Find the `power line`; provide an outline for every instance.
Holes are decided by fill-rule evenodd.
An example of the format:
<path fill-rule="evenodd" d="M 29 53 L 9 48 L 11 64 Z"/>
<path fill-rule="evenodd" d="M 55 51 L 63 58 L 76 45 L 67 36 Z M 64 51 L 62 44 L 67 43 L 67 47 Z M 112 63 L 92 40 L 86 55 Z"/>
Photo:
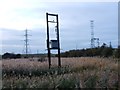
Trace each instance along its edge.
<path fill-rule="evenodd" d="M 90 20 L 91 33 L 91 48 L 94 48 L 95 47 L 94 36 L 94 20 Z"/>
<path fill-rule="evenodd" d="M 95 48 L 96 47 L 95 44 L 95 40 L 97 43 L 97 47 L 99 47 L 99 38 L 95 38 L 94 35 L 94 20 L 90 20 L 91 33 L 91 48 Z"/>
<path fill-rule="evenodd" d="M 29 37 L 27 37 L 31 35 L 28 34 L 28 30 L 26 28 L 25 32 L 24 37 L 25 35 L 24 43 L 25 41 L 24 47 L 25 47 L 24 51 L 26 55 L 27 58 L 28 53 L 30 53 L 29 41 Z"/>

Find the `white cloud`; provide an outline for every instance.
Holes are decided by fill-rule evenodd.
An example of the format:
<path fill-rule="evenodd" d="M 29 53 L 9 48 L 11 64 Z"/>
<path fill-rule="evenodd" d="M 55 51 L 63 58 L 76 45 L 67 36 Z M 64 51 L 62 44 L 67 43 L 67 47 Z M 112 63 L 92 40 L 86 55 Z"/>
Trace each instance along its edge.
<path fill-rule="evenodd" d="M 24 30 L 26 28 L 30 28 L 30 29 L 34 27 L 39 24 L 40 26 L 44 26 L 45 23 L 44 22 L 42 18 L 41 17 L 34 19 L 34 17 L 29 17 L 29 15 L 27 16 L 24 15 L 25 13 L 32 14 L 32 11 L 28 11 L 23 13 L 19 13 L 20 10 L 26 11 L 27 10 L 31 10 L 35 8 L 40 8 L 45 6 L 44 4 L 39 2 L 40 1 L 35 0 L 38 2 L 36 2 L 32 0 L 4 0 L 0 1 L 0 12 L 1 10 L 0 19 L 0 28 L 6 28 L 20 30 Z"/>
<path fill-rule="evenodd" d="M 51 6 L 49 6 L 51 1 L 51 3 L 53 2 L 53 4 L 51 4 L 52 5 L 54 6 L 55 4 L 54 2 L 62 2 L 60 3 L 69 2 L 105 2 L 103 1 L 107 2 L 118 1 L 116 0 L 102 0 L 104 1 L 98 0 L 71 0 L 72 1 L 68 0 L 63 0 L 65 1 L 57 0 L 51 0 L 53 1 L 48 0 L 1 0 L 0 3 L 0 12 L 1 10 L 0 19 L 0 28 L 9 28 L 19 30 L 24 30 L 25 28 L 29 28 L 31 29 L 36 26 L 40 26 L 39 25 L 43 27 L 45 26 L 45 14 L 44 14 L 38 13 L 38 10 L 36 14 L 35 9 L 42 8 L 42 9 L 44 8 L 45 9 L 44 12 L 45 13 L 45 11 L 50 10 L 48 11 L 53 11 L 54 9 L 49 10 L 51 9 L 47 8 Z M 37 19 L 36 16 L 33 15 L 35 14 L 39 17 Z M 41 12 L 41 9 L 39 9 L 39 12 Z M 21 9 L 22 11 L 20 14 Z M 28 15 L 25 15 L 26 14 Z"/>

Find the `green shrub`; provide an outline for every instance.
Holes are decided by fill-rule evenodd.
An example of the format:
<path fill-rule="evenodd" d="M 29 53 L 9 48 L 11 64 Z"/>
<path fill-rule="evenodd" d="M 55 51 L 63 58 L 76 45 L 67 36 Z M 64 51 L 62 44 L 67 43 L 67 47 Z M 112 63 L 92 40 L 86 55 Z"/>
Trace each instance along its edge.
<path fill-rule="evenodd" d="M 59 86 L 56 88 L 75 88 L 75 79 L 69 78 L 63 78 L 60 82 Z"/>
<path fill-rule="evenodd" d="M 91 76 L 89 76 L 85 81 L 85 87 L 88 88 L 95 88 L 96 86 L 97 76 L 95 75 Z"/>

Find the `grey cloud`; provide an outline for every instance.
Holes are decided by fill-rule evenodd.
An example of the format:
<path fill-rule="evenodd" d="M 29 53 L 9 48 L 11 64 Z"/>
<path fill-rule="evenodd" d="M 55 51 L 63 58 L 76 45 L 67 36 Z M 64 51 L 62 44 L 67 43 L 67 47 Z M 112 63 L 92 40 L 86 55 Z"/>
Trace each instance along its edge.
<path fill-rule="evenodd" d="M 75 49 L 76 45 L 78 45 L 78 48 L 82 49 L 83 48 L 89 48 L 90 46 L 90 40 L 91 36 L 90 35 L 91 31 L 90 26 L 90 21 L 91 19 L 95 20 L 95 24 L 94 22 L 95 28 L 94 26 L 95 37 L 99 37 L 101 41 L 100 41 L 101 43 L 105 42 L 108 43 L 111 41 L 114 47 L 118 46 L 117 45 L 117 37 L 118 33 L 117 28 L 117 4 L 115 3 L 77 3 L 59 3 L 55 2 L 57 3 L 49 3 L 45 4 L 48 6 L 42 8 L 38 7 L 37 9 L 37 7 L 30 9 L 27 10 L 21 9 L 20 13 L 18 10 L 18 13 L 23 15 L 24 16 L 28 16 L 32 18 L 38 19 L 43 18 L 45 24 L 46 20 L 45 13 L 48 12 L 52 13 L 56 13 L 59 15 L 60 33 L 61 48 L 64 50 Z M 31 49 L 35 53 L 37 49 L 41 51 L 41 52 L 45 52 L 46 44 L 46 27 L 41 27 L 38 23 L 38 27 L 34 28 L 31 29 L 30 33 L 32 36 L 30 37 L 31 41 L 30 40 Z M 22 31 L 21 30 L 19 34 L 17 31 L 6 30 L 7 33 L 12 33 L 12 32 L 14 33 L 9 35 L 17 35 L 22 34 L 23 36 L 24 32 Z M 9 40 L 9 41 L 7 44 L 11 44 L 9 42 L 12 42 L 13 40 Z M 14 42 L 15 43 L 17 43 L 18 42 L 14 40 Z M 24 43 L 21 44 L 21 48 L 23 44 Z M 8 49 L 9 50 L 7 47 L 6 50 Z M 18 50 L 17 48 L 16 51 Z M 19 38 L 18 39 L 19 41 Z M 12 52 L 12 49 L 11 50 Z"/>

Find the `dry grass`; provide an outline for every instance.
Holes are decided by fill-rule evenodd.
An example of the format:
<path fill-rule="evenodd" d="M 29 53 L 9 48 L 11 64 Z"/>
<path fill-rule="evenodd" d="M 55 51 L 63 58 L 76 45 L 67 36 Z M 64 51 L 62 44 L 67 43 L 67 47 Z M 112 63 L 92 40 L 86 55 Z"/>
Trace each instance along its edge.
<path fill-rule="evenodd" d="M 107 58 L 99 58 L 95 57 L 97 58 L 86 57 L 82 57 L 80 58 L 62 58 L 61 60 L 62 66 L 69 66 L 70 68 L 83 67 L 83 66 L 86 67 L 93 66 L 97 68 L 102 69 L 109 67 L 111 69 L 117 70 L 118 64 L 118 63 L 114 61 L 116 60 L 111 60 Z M 41 68 L 48 68 L 48 63 L 47 61 L 40 63 L 42 62 L 39 62 L 35 59 L 34 58 L 31 62 L 31 59 L 13 59 L 9 60 L 4 60 L 2 61 L 2 65 L 3 69 L 15 69 L 13 68 L 17 69 L 15 68 L 22 69 L 20 68 L 27 69 L 33 69 L 38 68 L 36 69 Z M 51 63 L 52 63 L 52 67 L 57 67 L 58 62 L 57 59 L 58 58 L 52 58 Z"/>
<path fill-rule="evenodd" d="M 51 71 L 55 71 L 51 74 L 47 73 L 48 74 L 43 74 L 43 75 L 39 73 L 44 71 L 49 72 L 48 66 L 48 62 L 47 61 L 43 62 L 38 62 L 37 59 L 32 60 L 30 59 L 19 59 L 13 60 L 15 59 L 9 60 L 4 60 L 2 61 L 3 71 L 4 72 L 3 77 L 3 87 L 21 87 L 19 86 L 26 88 L 42 88 L 46 87 L 50 88 L 69 87 L 71 86 L 79 88 L 87 88 L 92 87 L 107 88 L 105 87 L 114 88 L 118 88 L 117 83 L 118 85 L 118 63 L 116 59 L 110 58 L 86 57 L 83 57 L 79 58 L 61 58 L 62 68 L 59 75 L 56 68 L 57 68 L 57 58 L 52 58 L 52 68 L 54 68 L 55 69 Z M 24 76 L 20 76 L 17 74 L 18 75 L 14 77 L 14 75 L 13 76 L 11 75 L 10 77 L 9 73 L 11 74 L 9 71 L 13 71 L 12 74 L 15 74 L 15 72 L 21 73 L 18 71 L 20 71 L 21 69 L 23 73 L 24 72 L 28 72 L 35 73 L 38 75 L 29 76 L 31 75 Z M 67 84 L 69 83 L 70 85 Z M 66 73 L 63 73 L 64 72 Z M 6 74 L 7 73 L 9 74 Z"/>

